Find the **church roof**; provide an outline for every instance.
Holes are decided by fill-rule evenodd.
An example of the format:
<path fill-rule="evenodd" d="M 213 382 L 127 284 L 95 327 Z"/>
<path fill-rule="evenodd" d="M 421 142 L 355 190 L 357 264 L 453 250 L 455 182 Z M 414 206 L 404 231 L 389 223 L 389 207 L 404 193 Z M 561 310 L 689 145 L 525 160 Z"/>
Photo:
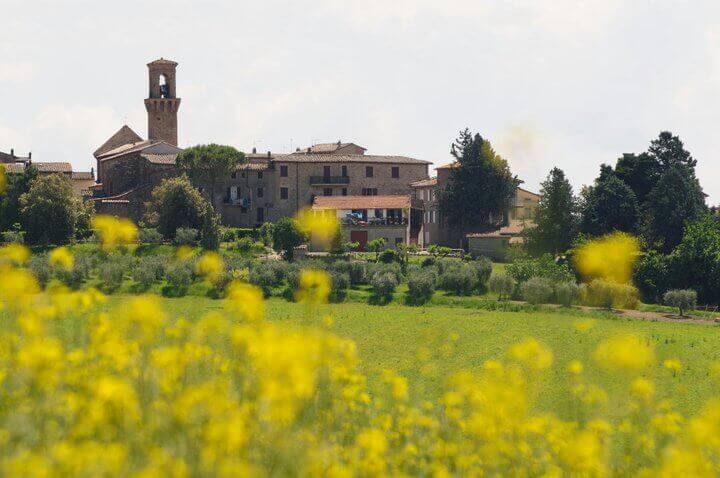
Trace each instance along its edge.
<path fill-rule="evenodd" d="M 36 167 L 39 173 L 72 173 L 72 165 L 67 162 L 33 162 L 32 164 Z"/>
<path fill-rule="evenodd" d="M 148 140 L 143 140 L 135 142 L 124 144 L 120 146 L 113 149 L 107 151 L 99 155 L 97 155 L 97 159 L 104 160 L 110 159 L 119 156 L 133 152 L 139 151 L 152 144 L 152 141 Z"/>
<path fill-rule="evenodd" d="M 96 158 L 104 154 L 121 146 L 142 141 L 142 138 L 127 125 L 124 125 L 93 153 Z"/>
<path fill-rule="evenodd" d="M 144 153 L 140 155 L 151 163 L 154 164 L 175 165 L 178 154 L 164 154 L 148 153 Z"/>
<path fill-rule="evenodd" d="M 319 143 L 312 146 L 306 149 L 309 153 L 320 154 L 326 154 L 333 153 L 345 147 L 352 145 L 357 146 L 363 150 L 367 150 L 366 149 L 354 143 L 347 143 L 338 142 L 334 143 Z"/>
<path fill-rule="evenodd" d="M 162 58 L 160 58 L 149 63 L 148 64 L 147 66 L 160 64 L 161 65 L 168 65 L 177 66 L 178 63 L 171 60 L 168 60 L 161 57 Z"/>

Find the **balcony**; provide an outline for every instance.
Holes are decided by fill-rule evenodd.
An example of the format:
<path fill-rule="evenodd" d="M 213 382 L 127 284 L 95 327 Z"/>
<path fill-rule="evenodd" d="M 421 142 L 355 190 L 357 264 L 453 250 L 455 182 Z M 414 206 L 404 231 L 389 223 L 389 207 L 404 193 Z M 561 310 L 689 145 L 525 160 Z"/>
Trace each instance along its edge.
<path fill-rule="evenodd" d="M 368 220 L 362 220 L 361 218 L 349 217 L 341 218 L 341 224 L 347 226 L 363 227 L 382 226 L 408 226 L 407 218 L 368 218 Z"/>
<path fill-rule="evenodd" d="M 310 176 L 310 185 L 344 185 L 349 184 L 350 180 L 349 176 Z"/>

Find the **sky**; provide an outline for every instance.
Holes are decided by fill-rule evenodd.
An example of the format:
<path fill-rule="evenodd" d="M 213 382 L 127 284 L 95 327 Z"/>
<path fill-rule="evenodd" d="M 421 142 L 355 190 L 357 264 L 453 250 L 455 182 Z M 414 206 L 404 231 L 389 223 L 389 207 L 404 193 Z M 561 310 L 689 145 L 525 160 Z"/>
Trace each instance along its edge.
<path fill-rule="evenodd" d="M 450 162 L 450 143 L 466 127 L 488 139 L 530 190 L 535 190 L 554 165 L 564 170 L 577 191 L 596 177 L 601 163 L 614 163 L 624 152 L 642 152 L 663 129 L 678 134 L 698 162 L 697 172 L 710 204 L 720 203 L 720 163 L 716 159 L 720 144 L 720 1 L 700 1 L 464 0 L 260 1 L 160 1 L 0 0 L 0 152 L 32 153 L 36 161 L 69 161 L 77 171 L 94 167 L 93 151 L 126 122 L 144 138 L 148 131 L 143 99 L 147 97 L 147 63 L 161 56 L 178 61 L 177 92 L 182 99 L 179 115 L 179 146 L 211 142 L 229 144 L 243 150 L 286 152 L 320 142 L 350 141 L 366 147 L 368 154 L 399 154 L 443 164 Z"/>

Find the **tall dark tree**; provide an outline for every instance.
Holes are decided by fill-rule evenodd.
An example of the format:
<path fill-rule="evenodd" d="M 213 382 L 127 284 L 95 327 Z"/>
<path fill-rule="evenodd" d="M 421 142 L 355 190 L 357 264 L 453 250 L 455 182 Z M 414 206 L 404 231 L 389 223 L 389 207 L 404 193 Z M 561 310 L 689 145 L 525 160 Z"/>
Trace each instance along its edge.
<path fill-rule="evenodd" d="M 611 167 L 606 165 L 601 165 L 601 171 L 600 175 L 593 185 L 585 190 L 582 207 L 581 232 L 593 236 L 600 236 L 614 231 L 635 232 L 637 228 L 639 213 L 639 209 L 636 197 L 632 189 L 614 174 Z"/>
<path fill-rule="evenodd" d="M 497 224 L 502 220 L 503 214 L 508 208 L 519 182 L 516 176 L 513 176 L 506 161 L 495 152 L 489 142 L 477 134 L 473 134 L 466 128 L 451 146 L 451 153 L 458 164 L 451 171 L 451 175 L 447 185 L 439 193 L 439 206 L 441 213 L 451 226 L 463 230 L 468 226 L 489 226 Z"/>
<path fill-rule="evenodd" d="M 618 159 L 615 169 L 615 174 L 631 188 L 635 194 L 639 205 L 643 205 L 648 195 L 659 179 L 662 173 L 662 168 L 657 158 L 647 153 L 642 153 L 637 155 L 633 153 L 627 153 Z"/>
<path fill-rule="evenodd" d="M 664 131 L 659 134 L 658 138 L 652 141 L 647 152 L 651 157 L 655 158 L 664 170 L 676 165 L 684 165 L 694 170 L 697 162 L 688 151 L 684 149 L 684 145 L 678 136 L 674 136 L 671 132 Z"/>
<path fill-rule="evenodd" d="M 36 167 L 31 164 L 26 167 L 22 173 L 18 173 L 6 174 L 7 183 L 4 195 L 0 195 L 0 231 L 10 230 L 13 225 L 20 222 L 20 197 L 29 191 L 31 183 L 37 178 L 38 173 Z"/>
<path fill-rule="evenodd" d="M 678 162 L 667 168 L 660 178 L 658 182 L 648 195 L 647 200 L 644 206 L 645 220 L 643 227 L 643 232 L 647 241 L 652 247 L 667 253 L 671 252 L 680 242 L 683 236 L 686 223 L 694 221 L 706 212 L 705 198 L 699 183 L 691 167 L 686 164 Z"/>
<path fill-rule="evenodd" d="M 216 199 L 217 188 L 227 180 L 238 164 L 244 163 L 245 155 L 231 146 L 209 144 L 193 146 L 182 151 L 177 158 L 177 163 L 180 170 L 186 173 L 196 187 L 201 187 L 207 190 L 212 207 L 217 210 Z"/>
<path fill-rule="evenodd" d="M 577 234 L 578 219 L 577 201 L 573 194 L 572 188 L 563 171 L 558 168 L 553 168 L 541 186 L 541 198 L 535 212 L 534 219 L 536 226 L 528 231 L 527 245 L 530 252 L 536 255 L 540 255 L 544 253 L 551 253 L 555 254 L 566 251 L 571 245 Z"/>

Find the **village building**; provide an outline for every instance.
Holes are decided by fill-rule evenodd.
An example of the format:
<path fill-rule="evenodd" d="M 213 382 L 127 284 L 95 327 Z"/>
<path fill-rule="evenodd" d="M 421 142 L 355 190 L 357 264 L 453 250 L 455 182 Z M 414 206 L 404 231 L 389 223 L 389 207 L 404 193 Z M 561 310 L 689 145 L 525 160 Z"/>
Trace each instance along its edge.
<path fill-rule="evenodd" d="M 31 163 L 37 170 L 39 175 L 60 174 L 68 178 L 71 182 L 73 192 L 77 195 L 83 197 L 87 197 L 91 195 L 91 188 L 95 183 L 94 170 L 87 172 L 79 172 L 73 171 L 72 165 L 67 162 L 37 162 L 32 160 L 32 153 L 28 153 L 28 156 L 22 157 L 15 155 L 14 149 L 11 149 L 9 153 L 0 152 L 0 162 L 7 174 L 21 174 Z"/>

